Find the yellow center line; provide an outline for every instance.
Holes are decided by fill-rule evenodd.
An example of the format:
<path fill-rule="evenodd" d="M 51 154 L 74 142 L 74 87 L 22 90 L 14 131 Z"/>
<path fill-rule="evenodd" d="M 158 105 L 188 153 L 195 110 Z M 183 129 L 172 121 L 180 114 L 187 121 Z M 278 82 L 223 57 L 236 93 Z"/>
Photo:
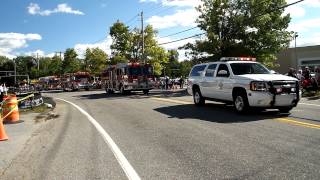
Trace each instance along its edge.
<path fill-rule="evenodd" d="M 275 120 L 281 122 L 295 125 L 304 127 L 316 129 L 320 129 L 320 125 L 316 124 L 308 123 L 295 120 L 287 118 L 277 118 L 273 120 Z M 191 104 L 193 103 L 185 101 L 177 100 L 176 100 L 165 98 L 152 97 L 151 99 L 155 99 L 154 100 L 166 102 L 180 104 Z"/>
<path fill-rule="evenodd" d="M 308 123 L 294 120 L 287 118 L 276 118 L 278 119 L 274 119 L 278 121 L 287 123 L 296 125 L 301 126 L 307 127 L 311 128 L 320 129 L 320 125 Z"/>

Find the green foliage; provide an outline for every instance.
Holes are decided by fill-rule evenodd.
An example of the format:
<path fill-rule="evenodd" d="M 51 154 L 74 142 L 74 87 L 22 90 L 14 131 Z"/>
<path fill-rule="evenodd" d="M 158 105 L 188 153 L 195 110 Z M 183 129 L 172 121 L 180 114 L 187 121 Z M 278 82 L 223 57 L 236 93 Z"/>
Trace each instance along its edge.
<path fill-rule="evenodd" d="M 127 26 L 123 23 L 119 21 L 115 22 L 111 28 L 110 26 L 110 36 L 112 37 L 113 41 L 113 43 L 110 48 L 111 48 L 112 51 L 114 56 L 119 55 L 117 56 L 126 57 L 128 60 L 130 55 L 130 54 L 129 50 L 131 49 L 130 44 L 130 36 L 129 27 Z"/>
<path fill-rule="evenodd" d="M 98 48 L 89 49 L 89 47 L 86 51 L 84 62 L 84 70 L 96 75 L 100 74 L 102 71 L 106 66 L 108 56 L 107 55 L 105 52 Z"/>
<path fill-rule="evenodd" d="M 79 71 L 81 66 L 80 67 L 80 62 L 77 58 L 77 54 L 73 48 L 68 48 L 65 53 L 64 55 L 64 59 L 62 63 L 63 71 L 63 73 L 73 73 Z"/>
<path fill-rule="evenodd" d="M 46 75 L 61 75 L 63 73 L 62 66 L 62 60 L 59 56 L 55 55 L 56 56 L 53 56 L 49 65 L 48 70 L 48 74 Z"/>
<path fill-rule="evenodd" d="M 207 36 L 206 40 L 198 41 L 194 44 L 189 44 L 185 46 L 185 48 L 193 51 L 189 54 L 195 59 L 201 61 L 216 60 L 224 56 L 253 56 L 261 58 L 258 60 L 270 66 L 273 64 L 274 60 L 273 56 L 282 50 L 288 47 L 289 43 L 292 38 L 292 33 L 286 30 L 290 21 L 290 15 L 282 16 L 285 10 L 278 7 L 286 5 L 286 0 L 266 0 L 262 1 L 252 0 L 202 0 L 203 4 L 196 9 L 200 12 L 200 16 L 197 21 L 199 27 L 206 32 Z"/>

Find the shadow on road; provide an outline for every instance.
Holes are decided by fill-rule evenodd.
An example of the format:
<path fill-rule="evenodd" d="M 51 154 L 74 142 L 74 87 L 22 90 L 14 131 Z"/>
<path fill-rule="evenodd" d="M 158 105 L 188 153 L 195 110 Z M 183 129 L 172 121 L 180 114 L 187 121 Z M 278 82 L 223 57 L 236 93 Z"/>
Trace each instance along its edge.
<path fill-rule="evenodd" d="M 186 90 L 167 91 L 157 90 L 153 90 L 147 95 L 145 95 L 141 92 L 132 92 L 128 94 L 123 95 L 119 93 L 110 94 L 104 93 L 106 92 L 101 92 L 93 94 L 89 94 L 75 95 L 71 97 L 76 97 L 82 99 L 125 99 L 123 98 L 139 99 L 148 98 L 153 96 L 168 97 L 182 97 L 187 95 L 187 94 Z"/>
<path fill-rule="evenodd" d="M 205 121 L 220 123 L 239 123 L 255 121 L 270 119 L 283 117 L 287 117 L 289 114 L 281 114 L 277 111 L 266 111 L 256 110 L 244 115 L 240 115 L 233 110 L 233 106 L 229 105 L 221 104 L 207 104 L 202 107 L 197 107 L 192 104 L 185 105 L 179 105 L 157 108 L 153 110 L 169 116 L 169 118 L 190 119 L 195 119 Z"/>

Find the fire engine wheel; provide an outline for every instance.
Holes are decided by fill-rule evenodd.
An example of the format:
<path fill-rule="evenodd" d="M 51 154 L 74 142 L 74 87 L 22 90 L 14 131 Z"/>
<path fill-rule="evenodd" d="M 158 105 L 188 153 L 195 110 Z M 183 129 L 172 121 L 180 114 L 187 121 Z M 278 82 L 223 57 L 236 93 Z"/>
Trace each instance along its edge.
<path fill-rule="evenodd" d="M 145 94 L 145 95 L 149 93 L 149 90 L 143 90 L 143 94 Z"/>
<path fill-rule="evenodd" d="M 106 93 L 109 94 L 113 94 L 113 91 L 110 89 L 106 89 Z"/>
<path fill-rule="evenodd" d="M 125 91 L 123 86 L 121 86 L 120 88 L 120 92 L 123 96 L 124 95 L 128 92 L 126 91 Z"/>

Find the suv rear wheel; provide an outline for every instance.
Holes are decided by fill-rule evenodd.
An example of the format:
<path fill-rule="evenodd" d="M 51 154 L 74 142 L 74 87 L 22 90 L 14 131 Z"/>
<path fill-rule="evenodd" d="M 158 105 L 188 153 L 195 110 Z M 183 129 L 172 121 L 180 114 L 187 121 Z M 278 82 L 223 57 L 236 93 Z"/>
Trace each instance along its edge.
<path fill-rule="evenodd" d="M 239 93 L 234 96 L 234 104 L 235 110 L 239 113 L 244 113 L 248 111 L 249 109 L 249 105 L 248 100 L 246 94 L 242 93 Z"/>
<path fill-rule="evenodd" d="M 193 93 L 194 104 L 197 106 L 200 106 L 205 104 L 205 100 L 202 95 L 199 89 L 200 88 L 196 88 Z"/>

